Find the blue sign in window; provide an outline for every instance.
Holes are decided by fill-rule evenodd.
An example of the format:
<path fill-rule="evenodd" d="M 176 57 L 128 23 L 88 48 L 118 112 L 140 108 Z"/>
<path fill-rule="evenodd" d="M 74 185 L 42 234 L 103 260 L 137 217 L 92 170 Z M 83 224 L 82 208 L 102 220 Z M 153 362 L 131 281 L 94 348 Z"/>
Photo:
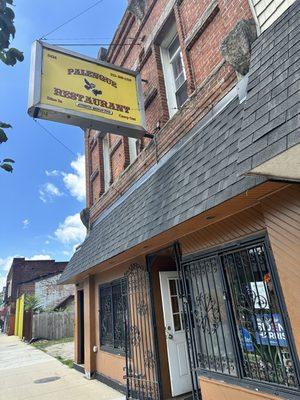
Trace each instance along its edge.
<path fill-rule="evenodd" d="M 287 343 L 286 336 L 284 329 L 282 318 L 280 314 L 257 314 L 253 317 L 256 334 L 255 335 L 257 344 L 274 346 L 287 347 Z"/>
<path fill-rule="evenodd" d="M 244 328 L 240 328 L 241 342 L 243 349 L 250 352 L 254 352 L 254 346 L 252 340 L 252 338 L 250 332 L 246 329 Z"/>

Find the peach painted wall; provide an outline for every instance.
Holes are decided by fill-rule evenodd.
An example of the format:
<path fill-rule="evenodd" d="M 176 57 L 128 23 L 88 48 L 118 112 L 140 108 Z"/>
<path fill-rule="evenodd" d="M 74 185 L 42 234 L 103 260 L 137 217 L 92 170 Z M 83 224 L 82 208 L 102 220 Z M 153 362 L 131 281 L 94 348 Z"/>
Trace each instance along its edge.
<path fill-rule="evenodd" d="M 96 371 L 112 380 L 114 380 L 123 385 L 127 384 L 123 378 L 125 374 L 124 368 L 125 366 L 125 357 L 121 355 L 113 354 L 103 351 L 99 350 L 95 356 L 95 361 Z M 95 344 L 100 350 L 99 314 L 99 310 L 98 291 L 99 285 L 110 282 L 114 280 L 118 279 L 124 276 L 125 272 L 129 269 L 131 263 L 125 263 L 121 265 L 105 272 L 96 274 L 94 279 L 95 285 L 95 308 L 94 312 L 95 326 Z M 139 263 L 145 266 L 145 257 L 140 257 L 133 261 Z"/>
<path fill-rule="evenodd" d="M 273 396 L 265 393 L 252 391 L 243 388 L 239 386 L 230 385 L 220 381 L 217 381 L 204 378 L 200 378 L 200 384 L 202 396 L 202 400 L 279 400 L 283 398 Z"/>
<path fill-rule="evenodd" d="M 300 314 L 299 310 L 300 298 L 300 206 L 300 185 L 295 184 L 285 190 L 278 192 L 274 195 L 267 198 L 262 202 L 264 215 L 269 236 L 272 250 L 275 259 L 277 271 L 279 275 L 282 290 L 291 324 L 296 347 L 300 357 Z"/>

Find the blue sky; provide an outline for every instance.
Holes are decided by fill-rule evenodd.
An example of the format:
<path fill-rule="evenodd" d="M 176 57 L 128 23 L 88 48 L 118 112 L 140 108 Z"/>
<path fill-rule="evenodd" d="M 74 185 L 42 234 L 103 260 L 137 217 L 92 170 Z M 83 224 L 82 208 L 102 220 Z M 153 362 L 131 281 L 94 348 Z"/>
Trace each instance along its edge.
<path fill-rule="evenodd" d="M 60 261 L 69 259 L 75 246 L 81 242 L 85 233 L 79 220 L 78 213 L 85 207 L 84 184 L 83 132 L 78 128 L 40 121 L 48 129 L 73 152 L 68 151 L 45 132 L 27 115 L 27 104 L 31 43 L 41 37 L 84 9 L 97 1 L 93 0 L 82 2 L 71 0 L 15 0 L 16 25 L 17 33 L 12 45 L 24 51 L 25 61 L 11 68 L 0 63 L 0 120 L 13 124 L 13 129 L 8 131 L 9 141 L 0 146 L 0 159 L 8 157 L 16 160 L 14 174 L 0 173 L 1 209 L 0 242 L 0 289 L 3 284 L 13 256 L 20 256 L 28 258 L 53 258 Z M 80 38 L 95 38 L 99 40 L 81 40 L 81 42 L 109 43 L 127 5 L 127 0 L 104 0 L 100 4 L 79 18 L 50 35 L 51 43 L 61 41 L 57 39 L 72 39 L 73 44 Z M 97 55 L 97 47 L 73 47 L 71 49 L 93 57 Z"/>

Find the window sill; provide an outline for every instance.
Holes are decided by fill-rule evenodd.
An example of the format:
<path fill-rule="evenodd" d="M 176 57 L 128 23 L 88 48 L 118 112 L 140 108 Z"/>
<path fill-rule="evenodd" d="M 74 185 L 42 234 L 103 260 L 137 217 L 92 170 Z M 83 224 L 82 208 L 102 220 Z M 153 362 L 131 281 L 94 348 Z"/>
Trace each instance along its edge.
<path fill-rule="evenodd" d="M 216 384 L 227 386 L 233 386 L 245 389 L 245 391 L 255 392 L 259 397 L 259 394 L 263 395 L 264 393 L 273 396 L 277 397 L 285 398 L 289 400 L 299 400 L 300 391 L 296 387 L 295 389 L 281 386 L 277 386 L 272 384 L 256 381 L 249 379 L 245 378 L 241 379 L 242 378 L 227 375 L 215 372 L 201 370 L 198 374 L 198 378 L 206 380 L 207 382 L 212 381 Z"/>
<path fill-rule="evenodd" d="M 123 358 L 124 356 L 125 358 L 125 351 L 122 351 L 118 349 L 111 348 L 107 346 L 100 346 L 100 352 L 103 352 L 108 353 L 112 355 L 118 356 Z"/>

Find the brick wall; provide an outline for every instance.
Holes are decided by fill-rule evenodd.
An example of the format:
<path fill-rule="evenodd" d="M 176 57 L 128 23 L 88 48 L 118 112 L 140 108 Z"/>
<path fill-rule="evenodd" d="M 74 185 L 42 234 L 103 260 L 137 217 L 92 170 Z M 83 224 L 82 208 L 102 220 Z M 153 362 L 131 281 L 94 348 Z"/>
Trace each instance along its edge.
<path fill-rule="evenodd" d="M 46 309 L 50 310 L 54 308 L 68 297 L 75 294 L 75 285 L 59 285 L 57 284 L 61 275 L 62 274 L 57 274 L 59 275 L 52 276 L 38 281 L 34 283 L 35 287 L 35 294 L 40 306 L 45 310 Z"/>
<path fill-rule="evenodd" d="M 34 293 L 34 285 L 33 281 L 48 274 L 52 273 L 56 273 L 62 272 L 65 268 L 68 262 L 56 262 L 53 260 L 41 260 L 33 261 L 25 260 L 25 258 L 14 258 L 12 265 L 8 274 L 7 283 L 8 281 L 11 288 L 10 293 L 7 293 L 5 301 L 11 302 L 16 300 L 19 295 L 25 293 Z"/>
<path fill-rule="evenodd" d="M 89 177 L 91 177 L 98 161 L 99 176 L 96 184 L 87 179 L 88 206 L 91 207 L 91 216 L 92 220 L 111 204 L 123 193 L 150 167 L 199 121 L 236 83 L 236 75 L 232 68 L 223 60 L 220 50 L 220 45 L 222 41 L 234 27 L 239 20 L 252 18 L 251 10 L 247 0 L 204 0 L 200 2 L 196 0 L 148 0 L 144 20 L 140 21 L 131 13 L 126 11 L 113 40 L 115 42 L 129 45 L 111 47 L 108 52 L 107 61 L 129 68 L 139 70 L 143 81 L 143 89 L 145 101 L 147 130 L 157 136 L 155 141 L 144 138 L 140 140 L 138 158 L 130 165 L 128 146 L 128 139 L 109 134 L 109 151 L 111 175 L 111 188 L 104 192 L 103 163 L 100 156 L 103 137 L 96 138 L 96 157 L 91 148 L 95 145 L 94 132 L 86 135 L 87 162 L 89 166 Z M 160 50 L 160 44 L 165 34 L 166 29 L 175 23 L 178 34 L 187 78 L 189 99 L 170 120 Z"/>

